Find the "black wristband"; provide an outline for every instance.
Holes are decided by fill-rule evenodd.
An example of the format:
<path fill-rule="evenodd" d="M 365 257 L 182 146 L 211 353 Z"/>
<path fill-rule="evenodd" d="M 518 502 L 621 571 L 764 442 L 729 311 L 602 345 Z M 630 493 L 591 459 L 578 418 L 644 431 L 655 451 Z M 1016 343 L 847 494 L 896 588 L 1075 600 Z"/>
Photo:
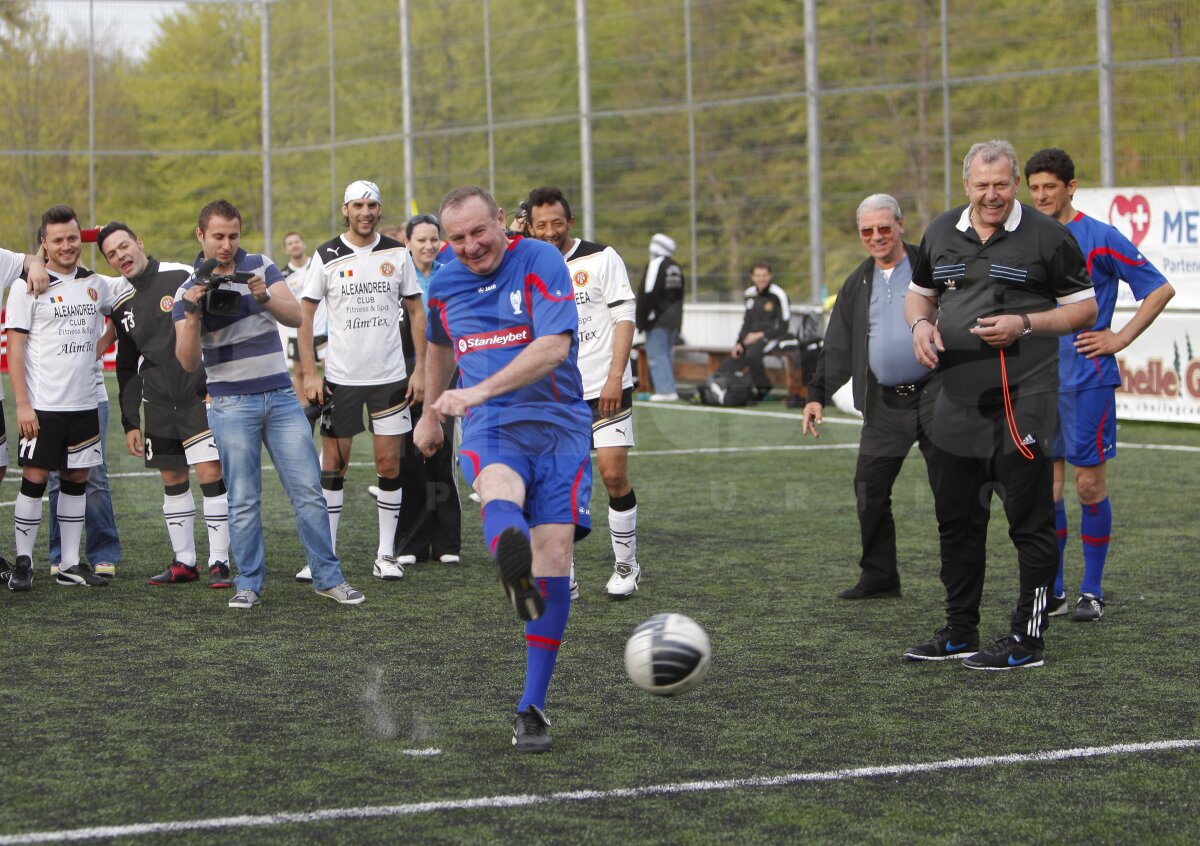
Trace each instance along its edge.
<path fill-rule="evenodd" d="M 200 306 L 186 297 L 182 299 L 182 304 L 183 310 L 187 313 L 197 313 L 201 311 Z"/>
<path fill-rule="evenodd" d="M 1023 330 L 1022 335 L 1029 335 L 1033 333 L 1031 319 L 1028 313 L 1021 313 L 1021 317 L 1023 324 Z"/>

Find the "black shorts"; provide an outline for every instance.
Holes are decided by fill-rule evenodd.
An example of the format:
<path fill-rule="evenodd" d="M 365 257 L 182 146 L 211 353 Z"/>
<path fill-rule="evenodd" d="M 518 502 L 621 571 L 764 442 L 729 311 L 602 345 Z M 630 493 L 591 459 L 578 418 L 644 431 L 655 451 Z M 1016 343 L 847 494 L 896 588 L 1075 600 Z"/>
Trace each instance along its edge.
<path fill-rule="evenodd" d="M 294 362 L 299 363 L 299 355 L 298 338 L 294 337 L 288 337 L 286 354 L 289 360 Z M 327 342 L 328 338 L 326 335 L 313 336 L 313 344 L 314 358 L 317 362 L 321 360 L 321 350 Z"/>
<path fill-rule="evenodd" d="M 333 438 L 350 438 L 368 429 L 375 435 L 401 436 L 412 429 L 411 415 L 406 396 L 409 380 L 404 380 L 377 385 L 336 385 L 326 380 L 324 384 L 326 401 L 321 424 L 321 436 Z M 365 405 L 369 422 L 364 424 L 363 409 Z"/>
<path fill-rule="evenodd" d="M 98 410 L 94 408 L 80 411 L 49 411 L 35 410 L 38 419 L 39 433 L 34 439 L 20 438 L 18 453 L 19 467 L 33 467 L 52 471 L 90 468 L 103 463 L 104 457 L 100 435 Z"/>
<path fill-rule="evenodd" d="M 144 429 L 144 458 L 146 467 L 161 469 L 185 469 L 189 466 L 218 459 L 216 446 L 208 420 L 205 403 L 199 401 L 185 406 L 174 406 L 147 402 L 143 403 Z"/>

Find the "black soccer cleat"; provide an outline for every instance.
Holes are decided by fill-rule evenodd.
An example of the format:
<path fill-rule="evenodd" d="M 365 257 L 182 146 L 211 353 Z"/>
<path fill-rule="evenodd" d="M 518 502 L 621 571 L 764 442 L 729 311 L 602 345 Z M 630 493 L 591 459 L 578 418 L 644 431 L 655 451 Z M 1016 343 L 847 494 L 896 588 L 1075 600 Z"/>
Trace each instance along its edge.
<path fill-rule="evenodd" d="M 531 705 L 524 711 L 518 712 L 514 720 L 512 743 L 518 752 L 533 753 L 540 753 L 550 751 L 552 743 L 549 731 L 550 723 L 542 710 L 535 705 Z"/>
<path fill-rule="evenodd" d="M 931 639 L 925 642 L 908 648 L 903 657 L 910 661 L 942 661 L 967 658 L 978 651 L 978 642 L 969 638 L 958 636 L 947 626 L 936 631 Z"/>
<path fill-rule="evenodd" d="M 233 582 L 230 577 L 230 568 L 227 562 L 219 561 L 209 565 L 209 570 L 208 587 L 211 589 L 224 589 L 232 587 Z"/>
<path fill-rule="evenodd" d="M 1082 593 L 1070 613 L 1070 620 L 1075 621 L 1098 621 L 1103 617 L 1105 601 L 1093 593 Z"/>
<path fill-rule="evenodd" d="M 67 586 L 102 587 L 109 585 L 109 580 L 93 573 L 88 565 L 82 563 L 66 568 L 61 567 L 55 578 L 57 584 Z"/>
<path fill-rule="evenodd" d="M 147 584 L 155 586 L 170 584 L 192 582 L 198 580 L 198 572 L 195 566 L 190 567 L 177 561 L 173 561 L 165 571 L 149 578 Z"/>
<path fill-rule="evenodd" d="M 545 610 L 544 600 L 531 573 L 532 555 L 529 539 L 518 528 L 510 527 L 500 533 L 496 546 L 496 562 L 499 580 L 518 615 L 524 621 L 537 620 Z"/>
<path fill-rule="evenodd" d="M 11 591 L 18 592 L 28 592 L 32 590 L 33 580 L 33 570 L 31 558 L 27 556 L 18 556 L 8 579 L 8 586 Z"/>

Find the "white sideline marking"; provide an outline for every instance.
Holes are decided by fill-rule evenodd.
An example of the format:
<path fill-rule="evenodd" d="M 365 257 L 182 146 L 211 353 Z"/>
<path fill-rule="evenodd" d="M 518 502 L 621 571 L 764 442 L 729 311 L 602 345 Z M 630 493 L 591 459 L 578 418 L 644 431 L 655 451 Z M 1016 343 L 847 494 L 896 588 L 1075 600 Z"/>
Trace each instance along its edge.
<path fill-rule="evenodd" d="M 956 759 L 918 764 L 903 764 L 713 781 L 704 781 L 599 790 L 566 791 L 547 794 L 503 795 L 461 800 L 448 800 L 385 806 L 369 806 L 274 814 L 86 828 L 55 832 L 38 832 L 0 836 L 0 845 L 76 841 L 202 830 L 290 825 L 341 819 L 362 819 L 403 816 L 449 811 L 524 807 L 562 802 L 637 798 L 654 796 L 776 787 L 806 783 L 836 782 L 857 779 L 899 776 L 920 773 L 982 768 L 1000 765 L 1048 762 L 1123 754 L 1200 748 L 1200 739 L 1179 740 L 1068 749 L 1031 753 Z"/>
<path fill-rule="evenodd" d="M 429 757 L 441 755 L 443 751 L 439 748 L 427 748 L 425 749 L 408 749 L 402 750 L 402 754 L 417 757 Z"/>

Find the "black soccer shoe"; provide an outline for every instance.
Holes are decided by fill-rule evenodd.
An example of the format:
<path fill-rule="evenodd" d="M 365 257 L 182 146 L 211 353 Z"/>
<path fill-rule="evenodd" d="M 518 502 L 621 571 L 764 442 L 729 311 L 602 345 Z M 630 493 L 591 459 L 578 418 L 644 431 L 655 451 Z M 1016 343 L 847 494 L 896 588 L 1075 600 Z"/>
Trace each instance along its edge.
<path fill-rule="evenodd" d="M 975 654 L 978 649 L 978 641 L 956 635 L 948 626 L 936 631 L 931 639 L 925 642 L 908 648 L 903 656 L 910 661 L 942 661 L 965 658 Z"/>
<path fill-rule="evenodd" d="M 0 556 L 0 583 L 7 585 L 10 576 L 11 576 L 13 567 L 12 563 L 2 556 Z"/>
<path fill-rule="evenodd" d="M 518 615 L 524 621 L 537 620 L 545 610 L 544 600 L 533 578 L 531 570 L 532 554 L 529 539 L 518 528 L 510 527 L 500 533 L 496 547 L 496 562 L 499 580 Z"/>
<path fill-rule="evenodd" d="M 86 564 L 81 563 L 68 568 L 60 568 L 55 578 L 57 584 L 67 586 L 102 587 L 110 585 L 108 579 L 94 574 Z"/>
<path fill-rule="evenodd" d="M 1001 671 L 1030 667 L 1038 667 L 1044 664 L 1044 656 L 1042 650 L 1020 640 L 1019 635 L 1008 635 L 997 640 L 990 646 L 965 660 L 962 666 L 978 670 Z"/>
<path fill-rule="evenodd" d="M 549 731 L 550 723 L 542 710 L 534 705 L 530 705 L 527 710 L 518 712 L 514 720 L 512 743 L 518 752 L 533 753 L 547 752 L 551 749 L 552 743 Z"/>
<path fill-rule="evenodd" d="M 33 570 L 31 558 L 27 556 L 18 556 L 8 579 L 8 586 L 11 591 L 18 592 L 28 592 L 32 590 L 33 580 Z"/>

